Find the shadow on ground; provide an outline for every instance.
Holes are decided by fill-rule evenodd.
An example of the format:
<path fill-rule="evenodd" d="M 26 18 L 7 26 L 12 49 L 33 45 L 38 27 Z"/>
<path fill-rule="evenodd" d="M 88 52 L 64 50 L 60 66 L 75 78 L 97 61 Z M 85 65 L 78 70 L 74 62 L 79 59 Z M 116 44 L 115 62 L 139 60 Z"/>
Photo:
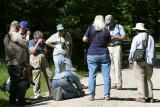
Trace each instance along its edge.
<path fill-rule="evenodd" d="M 47 104 L 45 101 L 53 100 L 52 99 L 52 97 L 44 97 L 40 99 L 38 99 L 26 98 L 26 101 L 31 103 L 32 106 L 44 105 L 48 105 Z M 29 104 L 28 106 L 30 106 Z M 41 103 L 42 102 L 44 103 Z"/>

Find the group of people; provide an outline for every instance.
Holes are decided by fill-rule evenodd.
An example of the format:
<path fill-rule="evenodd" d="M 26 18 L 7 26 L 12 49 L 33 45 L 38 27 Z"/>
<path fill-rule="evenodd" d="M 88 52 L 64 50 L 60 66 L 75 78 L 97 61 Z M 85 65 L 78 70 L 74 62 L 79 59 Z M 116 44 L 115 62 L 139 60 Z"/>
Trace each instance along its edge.
<path fill-rule="evenodd" d="M 88 49 L 87 52 L 87 62 L 89 71 L 88 86 L 89 96 L 90 94 L 89 100 L 93 101 L 95 96 L 96 82 L 96 75 L 99 69 L 102 72 L 104 85 L 104 99 L 109 101 L 110 97 L 110 89 L 114 89 L 121 90 L 122 88 L 122 75 L 121 70 L 122 50 L 121 43 L 122 41 L 127 39 L 125 36 L 125 32 L 123 26 L 117 23 L 112 15 L 106 15 L 105 18 L 101 15 L 97 15 L 92 25 L 89 26 L 83 38 L 83 42 L 88 43 L 90 44 Z M 135 75 L 136 82 L 137 84 L 138 94 L 138 98 L 135 99 L 135 101 L 142 102 L 153 102 L 153 88 L 151 79 L 153 71 L 154 49 L 154 40 L 152 36 L 148 34 L 147 33 L 143 23 L 136 23 L 136 27 L 132 29 L 135 30 L 136 34 L 133 39 L 132 41 L 129 58 L 128 57 L 129 63 L 129 67 L 132 68 Z M 141 56 L 141 60 L 139 60 L 140 58 Z"/>
<path fill-rule="evenodd" d="M 55 89 L 54 85 L 54 81 L 56 78 L 56 82 L 57 81 L 62 79 L 58 78 L 57 80 L 57 76 L 61 75 L 61 73 L 64 69 L 64 65 L 66 69 L 66 72 L 70 70 L 69 74 L 70 73 L 76 70 L 72 65 L 71 58 L 70 60 L 72 48 L 72 39 L 69 33 L 68 33 L 64 31 L 64 27 L 62 24 L 58 24 L 57 27 L 57 33 L 54 34 L 49 38 L 45 41 L 43 37 L 43 33 L 42 32 L 37 30 L 33 34 L 33 36 L 30 40 L 31 32 L 28 26 L 28 22 L 26 21 L 21 21 L 20 23 L 17 21 L 13 21 L 10 25 L 10 29 L 8 33 L 9 34 L 6 34 L 4 38 L 5 54 L 7 63 L 7 67 L 10 78 L 9 77 L 10 83 L 9 94 L 10 92 L 9 100 L 11 104 L 20 105 L 24 105 L 26 104 L 25 97 L 26 92 L 30 85 L 31 82 L 33 86 L 34 97 L 35 99 L 39 99 L 43 97 L 41 94 L 40 81 L 41 72 L 43 73 L 45 78 L 46 82 L 48 88 L 49 96 L 53 96 L 52 89 Z M 55 76 L 54 79 L 47 59 L 46 57 L 47 55 L 47 50 L 46 46 L 53 48 L 53 59 L 55 66 Z M 83 92 L 79 82 L 78 83 L 78 87 L 77 92 L 79 92 L 78 96 L 79 95 L 83 95 L 80 93 Z M 70 84 L 76 84 L 78 79 L 72 80 L 74 81 Z M 76 75 L 75 73 L 73 78 L 78 78 L 77 73 Z M 69 79 L 70 75 L 63 75 L 68 77 Z"/>
<path fill-rule="evenodd" d="M 4 38 L 5 52 L 7 64 L 8 72 L 10 77 L 11 85 L 10 83 L 9 94 L 10 92 L 9 100 L 11 104 L 22 105 L 26 105 L 25 96 L 26 92 L 32 81 L 33 83 L 34 98 L 37 99 L 42 98 L 40 91 L 40 78 L 41 72 L 43 73 L 48 87 L 49 96 L 52 96 L 54 100 L 58 100 L 57 101 L 70 98 L 80 97 L 85 95 L 82 85 L 76 73 L 73 71 L 77 70 L 73 67 L 71 59 L 72 51 L 72 38 L 70 34 L 64 30 L 64 26 L 61 24 L 57 24 L 57 32 L 50 36 L 46 41 L 43 37 L 43 33 L 40 31 L 34 31 L 32 40 L 30 38 L 31 32 L 28 26 L 28 21 L 21 21 L 20 24 L 17 20 L 10 23 L 10 29 L 8 33 Z M 122 76 L 121 69 L 122 51 L 121 42 L 126 39 L 125 32 L 123 26 L 117 23 L 112 15 L 106 15 L 105 18 L 101 15 L 97 15 L 93 23 L 88 28 L 83 37 L 83 42 L 88 43 L 89 47 L 87 50 L 87 64 L 89 72 L 88 82 L 89 100 L 93 101 L 95 96 L 96 82 L 96 76 L 98 69 L 102 72 L 104 84 L 104 99 L 109 101 L 110 97 L 110 90 L 113 89 L 122 90 Z M 147 34 L 143 23 L 137 23 L 135 28 L 137 35 L 133 39 L 131 46 L 129 58 L 129 64 L 133 69 L 137 81 L 138 95 L 139 95 L 136 101 L 142 102 L 153 101 L 153 95 L 151 78 L 153 71 L 154 45 L 154 41 L 151 35 Z M 55 67 L 55 74 L 54 78 L 49 65 L 46 57 L 47 51 L 46 45 L 47 46 L 53 49 L 53 60 Z M 145 54 L 143 60 L 139 61 L 135 56 L 136 50 L 139 49 L 145 49 Z M 143 44 L 145 40 L 145 47 Z"/>

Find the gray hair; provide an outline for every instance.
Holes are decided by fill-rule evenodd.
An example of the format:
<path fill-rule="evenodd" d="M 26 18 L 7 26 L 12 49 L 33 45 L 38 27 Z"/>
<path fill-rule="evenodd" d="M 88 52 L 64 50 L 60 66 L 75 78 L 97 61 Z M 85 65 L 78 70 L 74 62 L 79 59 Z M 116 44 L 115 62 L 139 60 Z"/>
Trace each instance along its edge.
<path fill-rule="evenodd" d="M 95 30 L 98 31 L 100 31 L 104 29 L 105 28 L 104 17 L 101 15 L 97 15 L 95 18 L 94 23 L 93 21 L 93 26 L 95 26 Z"/>
<path fill-rule="evenodd" d="M 43 38 L 43 33 L 40 31 L 36 31 L 33 33 L 33 37 L 36 38 Z"/>
<path fill-rule="evenodd" d="M 10 25 L 10 29 L 13 28 L 19 28 L 20 26 L 19 27 L 19 22 L 17 21 L 12 21 Z"/>

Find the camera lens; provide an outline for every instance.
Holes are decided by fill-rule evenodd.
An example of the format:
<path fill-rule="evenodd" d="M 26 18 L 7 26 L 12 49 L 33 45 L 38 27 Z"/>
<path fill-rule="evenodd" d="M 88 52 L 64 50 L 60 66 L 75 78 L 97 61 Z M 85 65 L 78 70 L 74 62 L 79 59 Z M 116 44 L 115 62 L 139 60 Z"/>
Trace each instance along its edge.
<path fill-rule="evenodd" d="M 61 46 L 62 49 L 66 49 L 66 44 L 64 43 L 62 43 Z"/>

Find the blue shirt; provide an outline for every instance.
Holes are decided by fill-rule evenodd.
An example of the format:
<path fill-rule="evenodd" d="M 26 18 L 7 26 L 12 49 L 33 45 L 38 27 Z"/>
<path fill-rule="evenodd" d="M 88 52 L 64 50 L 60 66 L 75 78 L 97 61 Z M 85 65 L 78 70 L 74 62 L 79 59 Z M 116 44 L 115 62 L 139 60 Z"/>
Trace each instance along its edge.
<path fill-rule="evenodd" d="M 96 55 L 109 54 L 109 52 L 107 46 L 111 39 L 110 37 L 110 33 L 109 30 L 105 29 L 107 30 L 100 31 L 96 31 L 94 26 L 91 25 L 87 30 L 84 36 L 85 36 L 90 39 L 90 45 L 88 51 L 88 53 L 86 54 L 91 55 Z"/>
<path fill-rule="evenodd" d="M 58 73 L 55 78 L 56 79 L 61 79 L 65 77 L 68 77 L 70 79 L 71 83 L 76 85 L 77 89 L 77 90 L 82 91 L 82 86 L 80 80 L 75 72 L 69 71 L 63 71 L 65 72 Z"/>
<path fill-rule="evenodd" d="M 119 24 L 116 24 L 115 27 L 114 26 L 111 30 L 108 26 L 108 28 L 110 31 L 110 35 L 113 36 L 122 37 L 120 36 L 125 36 L 125 32 L 123 26 Z M 111 43 L 111 45 L 114 45 L 112 46 L 116 45 L 120 45 L 121 44 L 121 40 L 113 40 Z"/>
<path fill-rule="evenodd" d="M 40 44 L 37 50 L 37 52 L 42 53 L 44 52 L 45 45 L 44 44 Z M 34 39 L 33 39 L 29 41 L 29 44 L 28 49 L 32 48 L 30 47 L 35 47 L 36 43 Z M 30 52 L 29 52 L 30 54 L 32 53 Z"/>
<path fill-rule="evenodd" d="M 129 62 L 134 62 L 135 61 L 134 56 L 134 52 L 135 54 L 136 49 L 142 49 L 143 47 L 142 41 L 146 40 L 147 36 L 147 33 L 143 32 L 141 33 L 139 33 L 133 38 L 131 46 L 129 58 Z M 146 50 L 146 59 L 147 63 L 153 65 L 154 55 L 154 40 L 152 36 L 150 35 L 148 35 L 148 44 Z"/>

